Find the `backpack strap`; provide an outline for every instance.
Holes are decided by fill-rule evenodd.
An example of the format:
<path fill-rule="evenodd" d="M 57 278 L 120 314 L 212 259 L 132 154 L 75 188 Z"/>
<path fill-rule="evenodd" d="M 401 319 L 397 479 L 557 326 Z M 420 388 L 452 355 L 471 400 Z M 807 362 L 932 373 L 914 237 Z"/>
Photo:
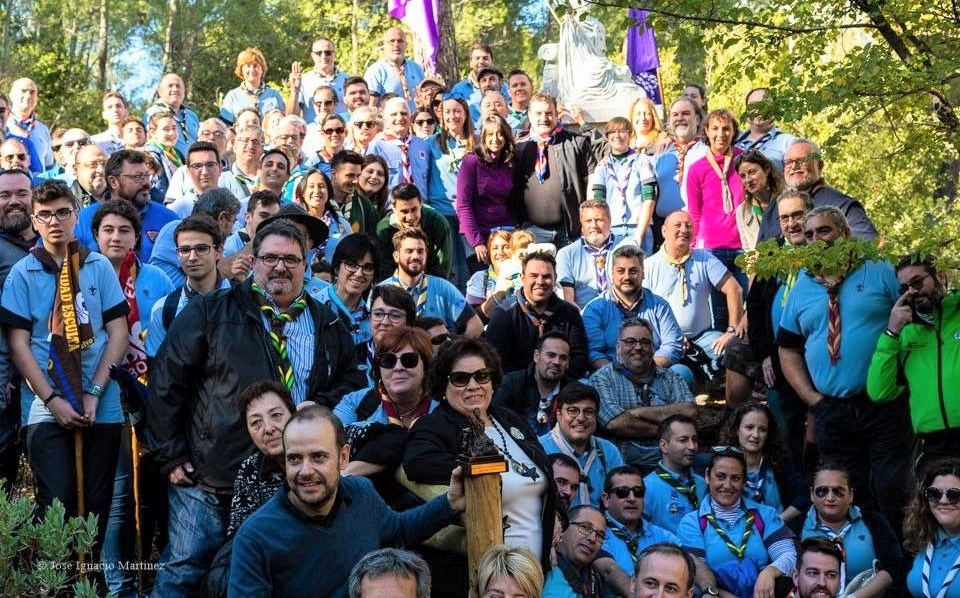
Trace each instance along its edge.
<path fill-rule="evenodd" d="M 363 397 L 356 410 L 357 420 L 362 421 L 367 419 L 374 414 L 381 404 L 381 399 L 377 390 L 376 385 Z"/>
<path fill-rule="evenodd" d="M 167 295 L 162 306 L 161 319 L 164 330 L 169 330 L 171 324 L 177 314 L 177 308 L 184 288 L 180 286 L 173 292 Z"/>

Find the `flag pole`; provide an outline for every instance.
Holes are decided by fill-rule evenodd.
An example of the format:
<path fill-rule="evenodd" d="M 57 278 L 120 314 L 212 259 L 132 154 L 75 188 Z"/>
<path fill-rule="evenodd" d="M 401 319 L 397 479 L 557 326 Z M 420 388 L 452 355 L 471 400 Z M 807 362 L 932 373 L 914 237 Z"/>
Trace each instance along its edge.
<path fill-rule="evenodd" d="M 135 426 L 131 423 L 131 455 L 132 485 L 134 502 L 135 534 L 135 547 L 138 564 L 137 569 L 137 592 L 138 596 L 142 596 L 143 586 L 143 568 L 139 565 L 144 562 L 140 494 L 140 465 L 139 442 Z"/>

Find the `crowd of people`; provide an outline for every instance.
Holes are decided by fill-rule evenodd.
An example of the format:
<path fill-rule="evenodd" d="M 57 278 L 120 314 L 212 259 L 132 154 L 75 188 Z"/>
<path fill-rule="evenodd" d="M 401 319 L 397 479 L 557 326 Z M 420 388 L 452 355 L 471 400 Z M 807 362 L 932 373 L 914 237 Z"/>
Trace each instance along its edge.
<path fill-rule="evenodd" d="M 104 132 L 47 128 L 38 85 L 22 77 L 0 99 L 4 138 L 0 146 L 0 382 L 8 389 L 0 423 L 0 475 L 13 488 L 23 453 L 32 473 L 38 517 L 57 499 L 72 513 L 97 514 L 96 576 L 115 596 L 342 596 L 627 597 L 960 597 L 960 367 L 960 311 L 932 256 L 907 256 L 898 263 L 855 261 L 835 275 L 747 276 L 736 259 L 769 238 L 790 246 L 879 237 L 862 204 L 824 181 L 825 158 L 816 143 L 778 129 L 770 90 L 757 87 L 746 96 L 744 123 L 729 109 L 708 109 L 706 89 L 694 84 L 664 107 L 640 97 L 607 123 L 585 123 L 580 112 L 536 91 L 529 73 L 498 68 L 489 45 L 473 45 L 467 78 L 444 83 L 407 57 L 405 31 L 393 27 L 383 35 L 382 56 L 359 77 L 339 70 L 333 41 L 319 36 L 310 47 L 312 66 L 291 65 L 288 98 L 266 85 L 267 59 L 256 47 L 238 54 L 235 72 L 241 83 L 225 95 L 218 114 L 197 115 L 176 72 L 163 75 L 145 115 L 130 114 L 124 97 L 113 90 L 103 96 Z M 463 463 L 478 438 L 508 464 L 501 476 L 502 538 L 470 572 L 465 552 Z M 725 407 L 716 446 L 707 448 L 696 393 L 723 388 Z M 154 576 L 130 566 L 160 556 Z"/>

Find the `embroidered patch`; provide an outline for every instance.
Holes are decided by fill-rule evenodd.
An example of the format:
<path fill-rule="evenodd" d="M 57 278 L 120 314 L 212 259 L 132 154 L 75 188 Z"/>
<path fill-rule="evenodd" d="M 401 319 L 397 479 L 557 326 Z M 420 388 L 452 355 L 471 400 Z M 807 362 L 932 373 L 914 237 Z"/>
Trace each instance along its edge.
<path fill-rule="evenodd" d="M 511 436 L 517 440 L 522 440 L 526 437 L 524 437 L 523 433 L 516 428 L 515 427 L 511 427 L 510 432 Z"/>

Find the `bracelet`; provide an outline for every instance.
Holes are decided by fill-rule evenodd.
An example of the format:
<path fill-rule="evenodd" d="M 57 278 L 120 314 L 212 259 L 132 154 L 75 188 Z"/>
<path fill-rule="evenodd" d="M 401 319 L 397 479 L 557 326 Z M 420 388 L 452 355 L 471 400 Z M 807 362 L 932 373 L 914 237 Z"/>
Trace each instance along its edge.
<path fill-rule="evenodd" d="M 900 334 L 894 332 L 888 328 L 884 329 L 884 334 L 894 339 L 898 339 L 900 338 Z"/>
<path fill-rule="evenodd" d="M 726 330 L 726 333 L 735 334 L 736 332 L 736 328 L 732 326 L 728 326 Z"/>
<path fill-rule="evenodd" d="M 47 398 L 42 400 L 42 402 L 45 407 L 56 397 L 61 397 L 63 396 L 58 390 L 54 389 L 48 396 Z"/>
<path fill-rule="evenodd" d="M 102 398 L 104 392 L 104 388 L 98 384 L 94 384 L 85 391 L 85 392 L 97 398 Z"/>

